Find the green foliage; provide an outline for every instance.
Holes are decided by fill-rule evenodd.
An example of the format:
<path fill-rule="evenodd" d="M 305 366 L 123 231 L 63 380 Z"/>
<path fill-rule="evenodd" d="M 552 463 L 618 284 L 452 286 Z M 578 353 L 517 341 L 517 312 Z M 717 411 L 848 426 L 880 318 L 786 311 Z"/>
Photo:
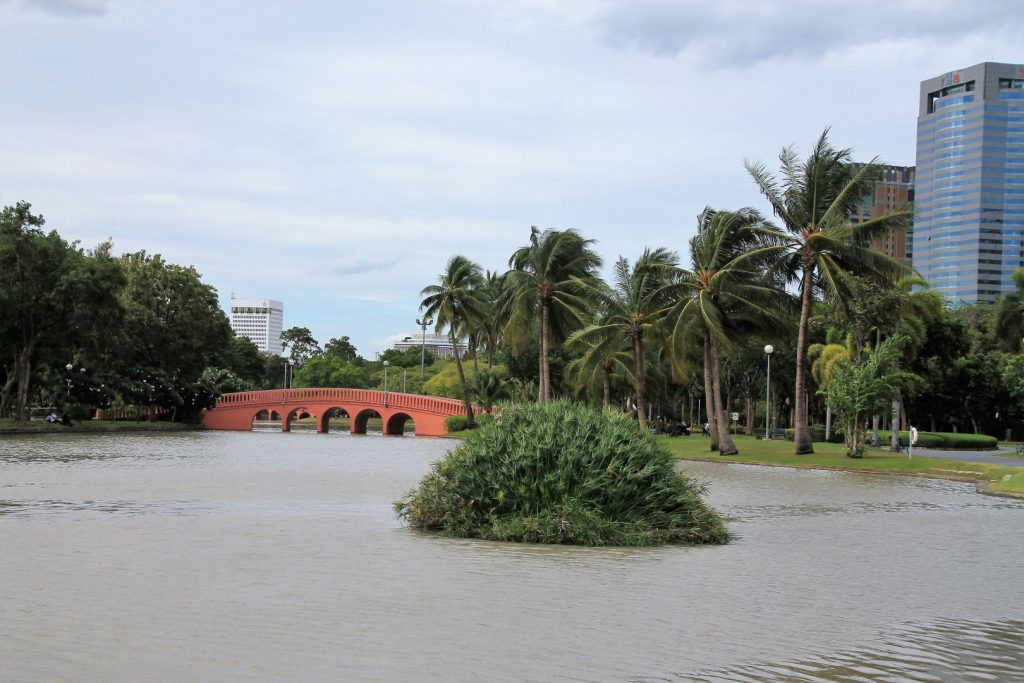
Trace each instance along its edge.
<path fill-rule="evenodd" d="M 483 424 L 433 468 L 417 487 L 394 504 L 398 517 L 415 528 L 443 531 L 449 535 L 507 541 L 588 545 L 648 545 L 662 543 L 725 543 L 729 535 L 719 516 L 700 499 L 705 489 L 675 470 L 671 456 L 650 435 L 626 415 L 616 412 L 601 412 L 564 400 L 543 404 L 504 406 L 491 423 Z"/>
<path fill-rule="evenodd" d="M 421 364 L 421 353 L 424 366 L 431 366 L 436 360 L 433 354 L 428 350 L 417 348 L 412 348 L 401 350 L 392 348 L 386 350 L 380 354 L 379 361 L 388 361 L 392 367 L 411 368 L 419 368 Z"/>
<path fill-rule="evenodd" d="M 467 427 L 468 419 L 466 415 L 460 415 L 451 415 L 445 418 L 444 425 L 447 432 L 451 433 L 461 431 L 465 431 Z"/>
<path fill-rule="evenodd" d="M 305 362 L 302 366 L 295 370 L 292 386 L 296 388 L 315 387 L 331 387 L 364 389 L 369 387 L 369 378 L 366 370 L 335 356 L 317 356 Z"/>
<path fill-rule="evenodd" d="M 292 327 L 282 332 L 280 336 L 283 347 L 290 352 L 288 356 L 295 366 L 300 366 L 311 358 L 318 356 L 322 353 L 319 343 L 312 335 L 311 331 L 305 327 Z"/>
<path fill-rule="evenodd" d="M 347 335 L 340 338 L 332 338 L 324 345 L 323 354 L 324 356 L 336 358 L 355 365 L 361 365 L 366 361 L 359 354 Z"/>

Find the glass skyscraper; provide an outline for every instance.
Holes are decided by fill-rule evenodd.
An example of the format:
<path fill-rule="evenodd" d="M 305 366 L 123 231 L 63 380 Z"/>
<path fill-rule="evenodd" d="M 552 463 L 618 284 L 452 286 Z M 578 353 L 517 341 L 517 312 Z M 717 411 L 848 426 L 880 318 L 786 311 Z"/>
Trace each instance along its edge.
<path fill-rule="evenodd" d="M 1021 239 L 1024 234 L 1024 66 L 986 62 L 921 82 L 917 139 L 917 162 L 913 240 L 913 265 L 934 289 L 953 302 L 991 302 L 1014 289 L 1009 273 L 1024 264 Z"/>

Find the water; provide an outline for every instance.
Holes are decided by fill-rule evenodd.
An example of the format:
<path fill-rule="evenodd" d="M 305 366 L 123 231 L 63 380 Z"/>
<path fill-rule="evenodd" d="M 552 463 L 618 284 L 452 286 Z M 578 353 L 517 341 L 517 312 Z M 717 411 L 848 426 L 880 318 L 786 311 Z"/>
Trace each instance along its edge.
<path fill-rule="evenodd" d="M 400 527 L 390 503 L 415 484 L 452 441 L 372 436 L 217 432 L 213 433 L 31 436 L 0 438 L 0 681 L 718 681 L 823 680 L 1024 681 L 1024 588 L 1019 577 L 1024 545 L 1024 503 L 979 495 L 967 484 L 922 479 L 708 464 L 687 465 L 691 474 L 710 483 L 710 502 L 726 516 L 737 540 L 725 547 L 614 549 L 523 546 L 440 538 Z"/>

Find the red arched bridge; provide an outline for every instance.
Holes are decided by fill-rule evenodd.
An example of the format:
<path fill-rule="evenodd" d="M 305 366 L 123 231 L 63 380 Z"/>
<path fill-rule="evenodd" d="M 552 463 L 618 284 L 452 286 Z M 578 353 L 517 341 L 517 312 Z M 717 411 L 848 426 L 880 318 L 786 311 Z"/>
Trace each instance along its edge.
<path fill-rule="evenodd" d="M 345 416 L 349 418 L 352 434 L 365 434 L 368 418 L 381 417 L 383 434 L 402 435 L 407 422 L 412 421 L 417 436 L 442 436 L 447 433 L 444 423 L 446 417 L 465 413 L 464 403 L 455 399 L 371 390 L 340 388 L 306 388 L 242 392 L 223 394 L 217 401 L 216 406 L 204 413 L 203 424 L 207 429 L 250 431 L 255 420 L 281 420 L 281 431 L 290 431 L 292 420 L 315 417 L 317 432 L 328 433 L 331 418 Z"/>

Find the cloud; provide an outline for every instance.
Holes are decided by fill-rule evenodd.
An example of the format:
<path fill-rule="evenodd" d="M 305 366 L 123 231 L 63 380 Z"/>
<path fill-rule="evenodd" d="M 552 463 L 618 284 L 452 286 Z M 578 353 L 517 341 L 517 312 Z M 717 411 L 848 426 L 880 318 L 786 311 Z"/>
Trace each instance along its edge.
<path fill-rule="evenodd" d="M 0 5 L 11 4 L 17 8 L 35 9 L 50 14 L 74 18 L 105 16 L 109 10 L 110 0 L 0 0 Z"/>
<path fill-rule="evenodd" d="M 687 58 L 700 65 L 731 67 L 750 66 L 777 59 L 804 59 L 816 61 L 828 54 L 893 40 L 942 42 L 942 36 L 957 40 L 976 33 L 1018 30 L 1022 23 L 1016 4 L 1005 0 L 995 0 L 985 5 L 985 11 L 973 13 L 970 23 L 950 19 L 965 12 L 964 5 L 949 0 L 845 3 L 818 0 L 797 2 L 777 0 L 762 0 L 756 3 L 736 0 L 721 0 L 714 3 L 682 0 L 614 4 L 592 21 L 605 42 L 616 49 L 631 50 L 664 58 Z"/>
<path fill-rule="evenodd" d="M 342 276 L 350 276 L 389 269 L 399 264 L 401 259 L 379 256 L 369 256 L 357 254 L 351 254 L 335 260 L 329 268 L 329 273 Z"/>

